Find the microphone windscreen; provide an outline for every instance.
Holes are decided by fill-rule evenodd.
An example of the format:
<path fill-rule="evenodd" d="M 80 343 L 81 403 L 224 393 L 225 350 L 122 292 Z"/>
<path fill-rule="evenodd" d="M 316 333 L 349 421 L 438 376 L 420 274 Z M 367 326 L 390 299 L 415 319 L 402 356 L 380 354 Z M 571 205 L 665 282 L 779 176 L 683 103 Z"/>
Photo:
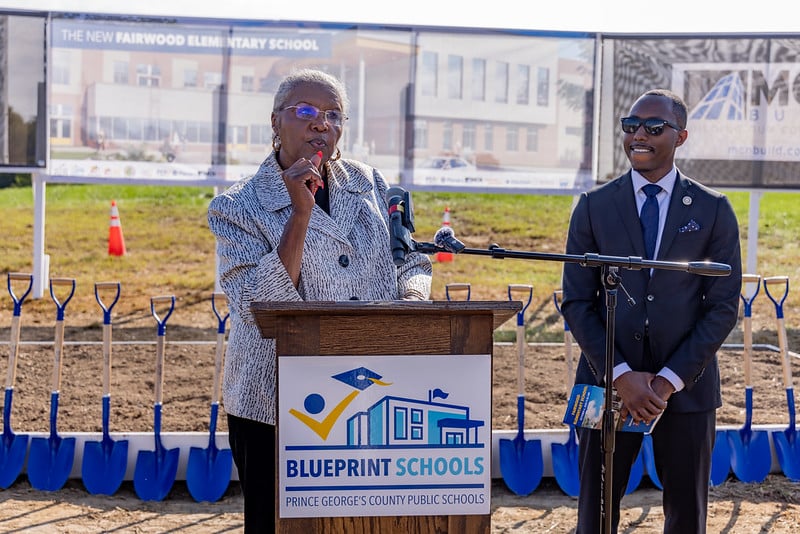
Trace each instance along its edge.
<path fill-rule="evenodd" d="M 454 236 L 454 232 L 452 228 L 447 226 L 442 226 L 436 233 L 434 237 L 434 244 L 450 252 L 459 253 L 466 248 L 464 244 Z"/>
<path fill-rule="evenodd" d="M 385 195 L 387 202 L 393 197 L 397 196 L 403 199 L 406 192 L 402 187 L 396 186 L 391 186 L 387 191 Z"/>
<path fill-rule="evenodd" d="M 440 247 L 444 247 L 448 243 L 448 239 L 454 237 L 454 231 L 451 227 L 443 226 L 435 233 L 434 238 L 434 243 Z"/>

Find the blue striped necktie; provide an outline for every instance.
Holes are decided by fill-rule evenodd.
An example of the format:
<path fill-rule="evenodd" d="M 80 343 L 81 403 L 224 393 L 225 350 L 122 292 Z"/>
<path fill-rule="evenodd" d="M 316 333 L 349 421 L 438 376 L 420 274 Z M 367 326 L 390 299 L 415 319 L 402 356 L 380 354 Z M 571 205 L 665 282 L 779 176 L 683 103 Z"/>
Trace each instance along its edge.
<path fill-rule="evenodd" d="M 659 208 L 656 195 L 663 190 L 659 185 L 653 184 L 647 184 L 641 188 L 647 197 L 642 207 L 640 215 L 640 219 L 646 251 L 646 259 L 652 260 L 654 257 L 658 233 L 659 219 Z"/>

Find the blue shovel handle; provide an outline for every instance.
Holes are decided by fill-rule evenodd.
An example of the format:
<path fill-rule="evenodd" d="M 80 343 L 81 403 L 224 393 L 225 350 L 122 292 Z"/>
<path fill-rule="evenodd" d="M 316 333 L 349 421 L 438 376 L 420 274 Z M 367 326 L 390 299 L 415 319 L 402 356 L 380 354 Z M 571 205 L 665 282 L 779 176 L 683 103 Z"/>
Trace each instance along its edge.
<path fill-rule="evenodd" d="M 226 329 L 225 323 L 229 317 L 229 312 L 222 316 L 217 307 L 216 302 L 216 298 L 227 299 L 223 293 L 212 293 L 212 308 L 218 320 L 217 342 L 216 347 L 212 391 L 212 405 L 218 404 L 220 393 L 220 384 L 221 372 L 224 354 L 225 333 Z M 212 418 L 215 417 L 213 410 L 212 412 Z M 213 419 L 212 422 L 215 426 L 216 423 Z"/>
<path fill-rule="evenodd" d="M 95 298 L 104 313 L 103 325 L 109 325 L 112 323 L 111 316 L 111 311 L 119 299 L 120 295 L 121 286 L 120 282 L 101 282 L 95 284 Z M 100 291 L 105 289 L 115 289 L 115 294 L 113 299 L 109 304 L 105 304 L 100 295 Z"/>
<path fill-rule="evenodd" d="M 95 296 L 96 300 L 103 311 L 103 354 L 104 358 L 103 369 L 103 394 L 104 406 L 110 395 L 111 353 L 111 338 L 112 318 L 111 311 L 119 299 L 121 290 L 121 286 L 120 282 L 101 282 L 95 284 Z M 114 290 L 114 297 L 110 304 L 106 304 L 101 297 L 101 291 Z M 107 419 L 104 411 L 103 424 L 104 435 L 108 433 Z"/>
<path fill-rule="evenodd" d="M 156 321 L 158 326 L 157 345 L 157 350 L 155 376 L 155 401 L 154 403 L 157 408 L 159 421 L 160 421 L 160 408 L 162 400 L 163 386 L 163 375 L 164 349 L 166 333 L 166 324 L 174 309 L 175 301 L 175 296 L 159 296 L 151 298 L 151 312 Z M 163 318 L 160 317 L 156 310 L 156 303 L 170 302 L 170 306 Z"/>
<path fill-rule="evenodd" d="M 168 456 L 169 451 L 166 450 L 161 442 L 161 398 L 163 389 L 164 373 L 164 341 L 166 337 L 167 327 L 167 320 L 175 308 L 175 295 L 166 295 L 168 296 L 152 297 L 150 300 L 150 310 L 158 325 L 158 339 L 156 345 L 156 367 L 155 390 L 155 401 L 153 404 L 153 436 L 155 441 L 154 462 L 156 466 Z M 169 308 L 162 319 L 156 311 L 156 304 L 162 304 L 169 301 Z M 174 473 L 171 474 L 169 486 L 171 487 L 174 480 Z M 136 477 L 134 473 L 134 483 Z"/>
<path fill-rule="evenodd" d="M 789 439 L 794 439 L 797 433 L 795 427 L 794 388 L 788 388 L 786 391 L 786 404 L 789 408 L 788 407 L 789 417 L 789 426 L 786 430 L 786 436 L 793 436 Z"/>
<path fill-rule="evenodd" d="M 20 273 L 8 273 L 8 290 L 14 304 L 14 308 L 11 326 L 10 352 L 6 385 L 6 400 L 4 406 L 4 429 L 10 429 L 9 425 L 11 398 L 11 393 L 14 387 L 20 332 L 21 310 L 23 302 L 31 290 L 33 283 L 33 275 Z M 13 289 L 12 280 L 24 280 L 28 281 L 27 290 L 23 293 L 21 297 L 17 297 Z M 8 435 L 8 431 L 4 431 L 4 435 Z"/>
<path fill-rule="evenodd" d="M 110 423 L 110 395 L 107 394 L 102 397 L 102 422 L 103 442 L 109 442 L 111 439 L 109 431 Z"/>
<path fill-rule="evenodd" d="M 753 400 L 753 391 L 751 386 L 747 386 L 745 389 L 745 423 L 743 428 L 746 432 L 749 435 L 752 424 Z"/>
<path fill-rule="evenodd" d="M 776 319 L 784 319 L 783 309 L 783 305 L 788 295 L 789 287 L 789 280 L 788 276 L 776 276 L 772 277 L 768 277 L 763 279 L 764 290 L 767 295 L 774 304 L 776 309 Z M 770 284 L 782 283 L 784 284 L 784 292 L 781 299 L 777 300 L 768 289 Z"/>
<path fill-rule="evenodd" d="M 64 314 L 67 305 L 74 295 L 76 284 L 76 280 L 67 278 L 50 278 L 50 294 L 52 299 L 56 306 L 57 314 L 54 345 L 54 365 L 51 391 L 57 393 L 60 389 L 63 344 L 64 338 Z M 62 302 L 56 295 L 55 286 L 69 286 L 69 292 Z M 58 397 L 55 396 L 56 406 Z"/>
<path fill-rule="evenodd" d="M 14 304 L 14 309 L 13 314 L 15 317 L 19 317 L 21 313 L 21 308 L 22 304 L 32 289 L 33 281 L 33 275 L 24 273 L 8 273 L 8 290 Z M 13 289 L 12 280 L 28 280 L 28 284 L 27 288 L 21 296 L 17 297 Z"/>
<path fill-rule="evenodd" d="M 56 305 L 57 311 L 57 321 L 64 321 L 64 313 L 67 305 L 74 295 L 76 284 L 76 279 L 60 278 L 50 278 L 50 294 L 53 301 Z M 70 292 L 62 302 L 55 294 L 54 287 L 59 285 L 64 286 L 70 286 Z"/>
<path fill-rule="evenodd" d="M 740 296 L 743 303 L 743 326 L 744 370 L 746 387 L 748 388 L 752 397 L 752 304 L 759 292 L 761 281 L 761 276 L 756 274 L 742 274 L 742 284 L 752 283 L 756 284 L 755 290 L 752 295 L 746 296 L 743 292 Z M 748 411 L 748 416 L 753 415 Z M 749 423 L 745 426 L 749 429 Z"/>
<path fill-rule="evenodd" d="M 786 392 L 789 420 L 789 425 L 785 433 L 789 439 L 793 441 L 795 439 L 796 431 L 796 421 L 795 402 L 793 388 L 787 388 Z"/>
<path fill-rule="evenodd" d="M 13 432 L 11 429 L 11 413 L 13 397 L 13 387 L 9 387 L 5 389 L 4 397 L 3 422 L 3 433 L 2 438 L 5 439 L 13 437 Z M 3 445 L 6 445 L 5 441 L 3 441 Z"/>
<path fill-rule="evenodd" d="M 510 284 L 508 287 L 508 295 L 509 301 L 513 301 L 512 292 L 527 291 L 527 299 L 520 311 L 517 312 L 517 327 L 516 338 L 518 350 L 518 371 L 517 375 L 518 395 L 518 403 L 519 433 L 518 440 L 522 441 L 522 434 L 524 426 L 524 397 L 525 387 L 524 383 L 525 353 L 525 335 L 524 318 L 525 312 L 531 302 L 532 298 L 533 287 L 529 285 Z"/>
<path fill-rule="evenodd" d="M 558 289 L 553 292 L 553 301 L 556 309 L 563 319 L 563 326 L 565 341 L 565 352 L 566 368 L 567 384 L 566 389 L 568 396 L 574 381 L 572 351 L 572 346 L 573 338 L 568 324 L 563 314 L 560 304 L 560 298 L 563 298 L 563 289 Z"/>
<path fill-rule="evenodd" d="M 553 296 L 554 304 L 557 311 L 563 318 L 563 315 L 559 301 L 559 297 L 563 296 L 563 290 L 554 290 Z M 571 331 L 565 319 L 564 320 L 564 331 L 566 332 Z"/>
<path fill-rule="evenodd" d="M 58 391 L 51 392 L 50 411 L 49 417 L 50 429 L 50 435 L 49 439 L 57 445 L 57 446 L 61 439 L 58 435 L 57 430 L 57 419 L 59 403 L 59 397 L 60 395 Z"/>
<path fill-rule="evenodd" d="M 209 427 L 209 447 L 213 452 L 217 449 L 215 436 L 216 432 L 218 415 L 219 405 L 217 402 L 211 404 L 210 418 Z"/>
<path fill-rule="evenodd" d="M 525 312 L 531 303 L 532 299 L 533 286 L 525 284 L 510 284 L 508 287 L 508 297 L 510 301 L 513 301 L 512 292 L 519 291 L 527 291 L 527 299 L 523 301 L 524 303 L 522 309 L 517 314 L 517 326 L 524 326 L 524 316 Z"/>
<path fill-rule="evenodd" d="M 216 299 L 219 298 L 226 300 L 226 294 L 216 292 L 212 294 L 212 308 L 215 315 L 218 321 L 218 327 L 217 334 L 224 334 L 226 331 L 226 323 L 230 315 L 230 311 L 226 312 L 224 316 L 219 312 L 216 302 Z"/>
<path fill-rule="evenodd" d="M 466 290 L 466 301 L 469 301 L 471 297 L 471 284 L 467 283 L 451 283 L 446 285 L 445 289 L 446 297 L 448 301 L 452 300 L 451 298 L 450 291 L 462 290 Z"/>
<path fill-rule="evenodd" d="M 160 402 L 154 404 L 154 440 L 156 455 L 159 456 L 163 453 L 164 448 L 161 439 L 162 408 L 162 404 Z"/>
<path fill-rule="evenodd" d="M 788 357 L 788 352 L 783 311 L 783 305 L 788 295 L 789 287 L 789 280 L 788 276 L 776 276 L 764 278 L 763 280 L 765 292 L 775 305 L 779 331 L 779 340 L 783 371 L 783 377 L 786 393 L 789 418 L 789 426 L 786 431 L 787 436 L 795 434 L 795 404 L 790 365 Z M 769 284 L 782 284 L 784 288 L 784 292 L 782 296 L 779 300 L 772 295 L 769 290 Z"/>
<path fill-rule="evenodd" d="M 173 312 L 175 304 L 175 296 L 157 296 L 151 298 L 151 312 L 157 323 L 158 327 L 158 336 L 163 337 L 166 333 L 166 325 L 167 321 Z M 169 302 L 170 306 L 163 318 L 160 317 L 156 310 L 156 303 L 162 303 L 164 302 Z"/>
<path fill-rule="evenodd" d="M 742 274 L 742 283 L 756 283 L 755 290 L 752 295 L 746 296 L 743 292 L 740 296 L 743 303 L 743 313 L 744 317 L 752 317 L 752 304 L 759 292 L 761 283 L 761 276 L 756 274 Z"/>
<path fill-rule="evenodd" d="M 524 420 L 525 406 L 525 395 L 518 395 L 517 400 L 518 427 L 518 433 L 515 439 L 518 441 L 522 442 L 524 438 L 524 434 L 525 424 Z"/>

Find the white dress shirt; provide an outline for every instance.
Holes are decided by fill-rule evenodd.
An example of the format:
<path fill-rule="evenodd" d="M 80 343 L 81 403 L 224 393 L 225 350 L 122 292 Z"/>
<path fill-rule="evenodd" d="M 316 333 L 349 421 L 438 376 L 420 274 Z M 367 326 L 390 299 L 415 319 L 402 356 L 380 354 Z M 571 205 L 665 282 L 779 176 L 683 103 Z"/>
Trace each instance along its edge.
<path fill-rule="evenodd" d="M 670 200 L 677 176 L 677 170 L 674 165 L 667 174 L 656 182 L 662 189 L 656 196 L 659 208 L 659 220 L 654 259 L 658 258 L 658 252 L 665 223 Z M 631 170 L 633 191 L 637 207 L 637 212 L 641 213 L 641 209 L 647 197 L 641 187 L 652 183 L 641 175 L 637 170 Z M 668 367 L 663 367 L 657 374 L 663 377 L 671 383 L 677 392 L 684 388 L 684 381 Z M 613 379 L 615 380 L 624 373 L 632 370 L 626 362 L 613 367 Z"/>

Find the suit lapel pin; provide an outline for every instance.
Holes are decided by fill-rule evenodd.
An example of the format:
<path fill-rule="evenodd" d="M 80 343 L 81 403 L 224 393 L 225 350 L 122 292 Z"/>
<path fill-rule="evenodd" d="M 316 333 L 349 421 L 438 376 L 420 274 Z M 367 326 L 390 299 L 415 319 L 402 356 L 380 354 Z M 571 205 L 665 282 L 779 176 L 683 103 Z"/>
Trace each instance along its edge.
<path fill-rule="evenodd" d="M 687 206 L 691 205 L 693 201 L 691 197 L 687 195 L 682 198 L 682 203 L 686 206 Z"/>

